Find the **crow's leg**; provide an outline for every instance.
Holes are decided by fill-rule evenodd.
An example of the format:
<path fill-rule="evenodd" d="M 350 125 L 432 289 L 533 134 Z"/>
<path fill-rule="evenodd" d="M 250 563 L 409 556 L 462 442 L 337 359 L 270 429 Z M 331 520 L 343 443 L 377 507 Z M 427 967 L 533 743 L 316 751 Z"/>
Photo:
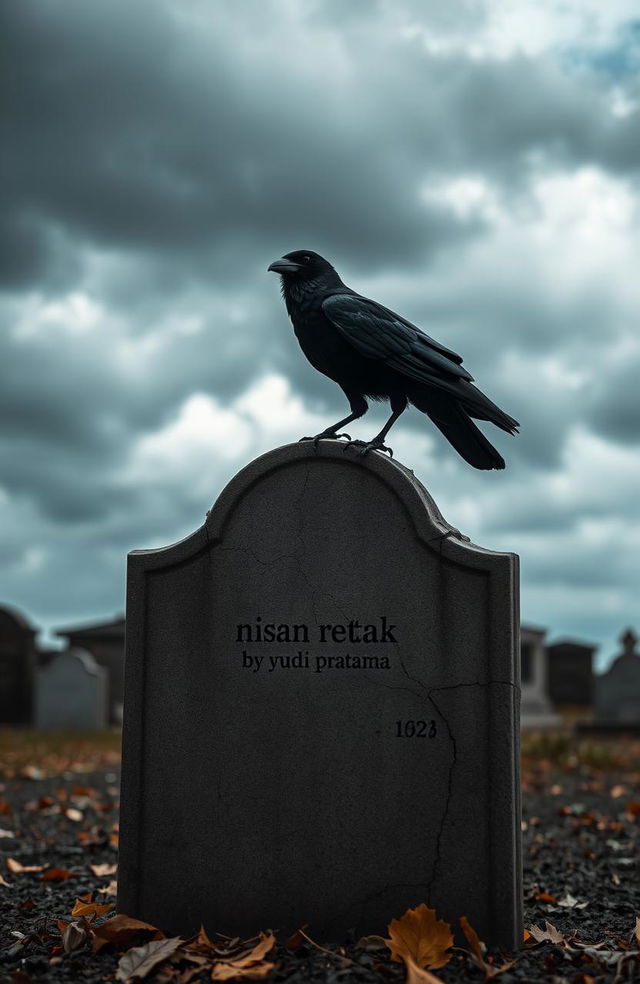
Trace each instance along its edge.
<path fill-rule="evenodd" d="M 349 442 L 351 440 L 348 434 L 338 434 L 340 428 L 354 420 L 359 418 L 367 412 L 368 408 L 367 402 L 361 394 L 351 394 L 345 391 L 350 404 L 351 414 L 337 422 L 320 433 L 312 437 L 302 437 L 299 441 L 313 441 L 315 449 L 321 439 L 337 439 L 345 436 Z"/>
<path fill-rule="evenodd" d="M 393 457 L 393 450 L 385 445 L 384 440 L 388 432 L 401 414 L 403 413 L 407 406 L 407 397 L 403 394 L 393 394 L 390 398 L 390 402 L 392 413 L 382 429 L 370 442 L 356 441 L 350 441 L 346 447 L 353 445 L 361 448 L 359 454 L 362 456 L 366 455 L 370 450 L 377 450 L 389 453 L 390 457 Z"/>

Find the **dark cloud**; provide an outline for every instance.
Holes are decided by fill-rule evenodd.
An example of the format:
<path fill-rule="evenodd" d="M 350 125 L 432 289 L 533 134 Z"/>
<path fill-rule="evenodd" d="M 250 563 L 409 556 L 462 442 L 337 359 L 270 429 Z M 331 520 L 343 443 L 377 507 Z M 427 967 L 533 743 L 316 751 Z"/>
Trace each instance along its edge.
<path fill-rule="evenodd" d="M 587 410 L 587 418 L 593 429 L 607 438 L 623 444 L 636 446 L 640 444 L 640 400 L 639 396 L 640 358 L 636 355 L 610 371 L 595 378 L 593 387 L 594 391 Z"/>
<path fill-rule="evenodd" d="M 589 478 L 572 470 L 567 450 L 579 428 L 623 449 L 638 442 L 633 364 L 612 362 L 606 351 L 627 331 L 633 300 L 613 282 L 633 280 L 633 224 L 619 221 L 612 241 L 605 237 L 613 185 L 637 201 L 637 113 L 611 113 L 609 76 L 632 98 L 633 81 L 612 70 L 630 59 L 634 31 L 623 23 L 609 54 L 512 51 L 493 57 L 482 34 L 492 14 L 490 6 L 472 3 L 251 2 L 233 7 L 166 0 L 88 4 L 82 0 L 8 0 L 0 13 L 5 52 L 0 244 L 3 253 L 0 360 L 3 430 L 0 442 L 0 520 L 10 561 L 0 589 L 41 617 L 101 614 L 120 608 L 125 550 L 177 538 L 195 527 L 217 491 L 247 457 L 300 434 L 310 420 L 327 423 L 343 414 L 344 400 L 338 387 L 308 367 L 292 334 L 268 263 L 290 249 L 310 247 L 328 256 L 351 286 L 390 305 L 460 352 L 485 392 L 523 422 L 520 438 L 491 434 L 510 464 L 508 474 L 480 478 L 461 467 L 429 422 L 412 410 L 398 424 L 398 445 L 419 458 L 451 522 L 468 520 L 477 539 L 507 536 L 509 550 L 530 533 L 551 536 L 579 530 L 581 521 L 607 519 L 608 499 L 553 498 L 554 483 L 578 489 Z M 602 557 L 593 552 L 576 565 L 558 564 L 556 576 L 576 589 L 595 582 Z M 248 410 L 245 396 L 274 374 L 287 380 L 286 393 L 270 391 Z M 589 196 L 602 198 L 604 211 L 579 235 L 566 232 L 590 206 Z M 570 177 L 582 169 L 597 171 L 602 181 L 574 188 Z M 358 428 L 371 435 L 386 411 L 376 406 Z M 544 580 L 543 561 L 530 567 L 531 600 Z M 548 197 L 543 181 L 560 173 L 570 183 Z M 622 487 L 632 488 L 634 472 L 614 458 Z M 575 201 L 568 220 L 555 220 L 564 199 Z M 615 508 L 630 516 L 631 498 L 622 494 Z M 582 251 L 594 256 L 591 269 L 576 262 Z M 491 490 L 481 513 L 470 507 Z M 485 52 L 469 52 L 480 38 Z"/>

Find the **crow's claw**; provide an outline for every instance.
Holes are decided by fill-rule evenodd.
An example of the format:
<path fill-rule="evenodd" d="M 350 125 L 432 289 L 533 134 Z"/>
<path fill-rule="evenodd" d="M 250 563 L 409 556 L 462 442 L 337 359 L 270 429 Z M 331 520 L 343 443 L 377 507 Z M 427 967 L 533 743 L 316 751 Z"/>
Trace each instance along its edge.
<path fill-rule="evenodd" d="M 317 450 L 319 441 L 325 439 L 338 439 L 343 437 L 350 441 L 351 441 L 350 437 L 347 433 L 342 434 L 338 434 L 333 431 L 324 431 L 317 435 L 313 436 L 306 436 L 299 439 L 299 443 L 305 441 L 313 441 L 314 449 Z"/>
<path fill-rule="evenodd" d="M 365 456 L 370 450 L 376 450 L 388 454 L 393 458 L 393 453 L 392 449 L 388 447 L 381 441 L 376 441 L 375 438 L 372 442 L 367 442 L 360 440 L 349 441 L 343 450 L 347 450 L 349 447 L 354 446 L 360 448 L 357 456 Z"/>
<path fill-rule="evenodd" d="M 371 441 L 373 442 L 366 443 L 364 447 L 359 452 L 359 456 L 364 456 L 371 450 L 376 450 L 384 453 L 388 453 L 391 459 L 393 456 L 393 450 L 382 442 Z"/>

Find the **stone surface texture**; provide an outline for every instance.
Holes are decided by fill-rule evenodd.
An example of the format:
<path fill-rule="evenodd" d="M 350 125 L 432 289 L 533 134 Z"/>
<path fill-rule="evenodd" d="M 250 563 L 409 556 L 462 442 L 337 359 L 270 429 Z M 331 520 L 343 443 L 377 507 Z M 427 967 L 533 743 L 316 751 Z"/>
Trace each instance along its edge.
<path fill-rule="evenodd" d="M 446 524 L 426 490 L 406 468 L 374 452 L 362 458 L 338 441 L 323 441 L 315 452 L 310 442 L 285 446 L 256 459 L 229 483 L 197 532 L 173 546 L 129 555 L 119 909 L 175 933 L 193 933 L 202 921 L 208 931 L 247 935 L 268 928 L 288 930 L 307 922 L 315 938 L 340 939 L 346 934 L 384 932 L 389 920 L 424 901 L 449 921 L 465 914 L 484 940 L 510 949 L 522 940 L 518 747 L 519 665 L 517 556 L 485 550 L 464 540 Z M 282 641 L 266 639 L 268 624 Z"/>

